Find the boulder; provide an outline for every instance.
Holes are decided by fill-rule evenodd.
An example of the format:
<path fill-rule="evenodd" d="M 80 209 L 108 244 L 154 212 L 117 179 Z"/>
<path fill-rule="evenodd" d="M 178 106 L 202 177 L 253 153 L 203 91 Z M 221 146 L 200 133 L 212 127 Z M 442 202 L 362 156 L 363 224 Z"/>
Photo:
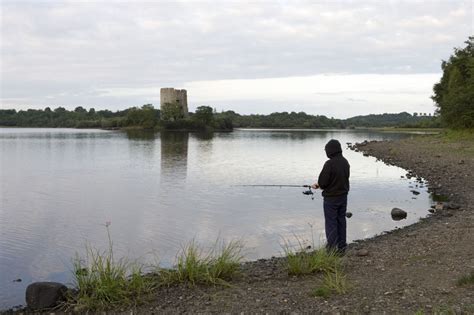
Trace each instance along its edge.
<path fill-rule="evenodd" d="M 393 220 L 398 220 L 405 219 L 407 216 L 407 212 L 401 209 L 397 208 L 393 208 L 391 211 L 391 215 Z"/>
<path fill-rule="evenodd" d="M 25 296 L 27 305 L 30 309 L 34 309 L 34 310 L 51 308 L 55 306 L 60 302 L 65 300 L 67 291 L 67 287 L 61 283 L 53 282 L 36 282 L 29 285 L 26 290 L 26 296 Z"/>
<path fill-rule="evenodd" d="M 351 218 L 353 214 L 350 212 L 346 212 L 346 216 L 347 218 Z"/>

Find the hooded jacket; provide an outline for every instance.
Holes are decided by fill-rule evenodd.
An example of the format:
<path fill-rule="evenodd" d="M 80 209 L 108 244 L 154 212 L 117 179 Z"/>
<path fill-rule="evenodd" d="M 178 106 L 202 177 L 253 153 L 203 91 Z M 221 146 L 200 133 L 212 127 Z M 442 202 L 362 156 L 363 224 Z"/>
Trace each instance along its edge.
<path fill-rule="evenodd" d="M 339 141 L 332 139 L 326 144 L 325 148 L 326 154 L 329 159 L 324 165 L 318 179 L 318 184 L 323 191 L 322 194 L 325 197 L 335 197 L 345 195 L 347 195 L 349 191 L 350 166 L 348 162 L 342 155 L 342 149 Z"/>

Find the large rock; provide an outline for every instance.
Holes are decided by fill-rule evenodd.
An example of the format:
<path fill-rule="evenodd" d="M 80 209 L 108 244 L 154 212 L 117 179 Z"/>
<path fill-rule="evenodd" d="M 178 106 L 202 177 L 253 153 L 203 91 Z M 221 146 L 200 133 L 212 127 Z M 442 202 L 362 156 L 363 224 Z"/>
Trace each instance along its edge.
<path fill-rule="evenodd" d="M 65 300 L 67 291 L 67 287 L 61 283 L 53 282 L 36 282 L 29 285 L 26 290 L 26 302 L 28 307 L 35 310 L 42 309 L 51 308 L 55 306 L 60 302 Z"/>
<path fill-rule="evenodd" d="M 407 216 L 407 212 L 401 209 L 397 208 L 393 208 L 391 212 L 392 219 L 394 220 L 398 220 L 405 219 Z"/>

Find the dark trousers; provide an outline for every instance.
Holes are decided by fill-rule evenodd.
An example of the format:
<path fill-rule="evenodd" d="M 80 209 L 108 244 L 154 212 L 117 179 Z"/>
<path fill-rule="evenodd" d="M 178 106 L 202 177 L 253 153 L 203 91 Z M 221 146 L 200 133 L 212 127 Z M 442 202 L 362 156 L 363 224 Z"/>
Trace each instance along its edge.
<path fill-rule="evenodd" d="M 346 240 L 346 221 L 347 199 L 347 194 L 342 196 L 332 197 L 325 197 L 324 201 L 325 229 L 327 241 L 327 248 L 331 250 L 335 250 L 344 251 L 347 245 Z"/>

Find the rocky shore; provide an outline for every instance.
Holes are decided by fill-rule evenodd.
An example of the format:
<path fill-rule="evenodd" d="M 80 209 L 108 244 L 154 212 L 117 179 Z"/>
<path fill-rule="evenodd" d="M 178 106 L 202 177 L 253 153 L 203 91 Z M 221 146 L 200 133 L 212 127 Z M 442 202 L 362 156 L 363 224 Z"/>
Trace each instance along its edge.
<path fill-rule="evenodd" d="M 241 276 L 226 287 L 195 287 L 177 286 L 160 289 L 146 304 L 133 309 L 117 309 L 108 313 L 168 314 L 189 313 L 331 313 L 414 314 L 418 312 L 424 314 L 438 313 L 445 314 L 474 314 L 474 285 L 461 286 L 457 284 L 459 278 L 474 272 L 474 154 L 472 142 L 449 142 L 438 136 L 427 136 L 397 141 L 367 142 L 354 145 L 353 149 L 378 158 L 389 164 L 397 165 L 411 171 L 412 176 L 419 176 L 427 180 L 430 188 L 436 194 L 447 196 L 451 205 L 433 209 L 433 215 L 411 226 L 352 244 L 343 260 L 347 277 L 351 287 L 348 293 L 339 295 L 334 294 L 327 298 L 313 296 L 311 292 L 323 282 L 321 274 L 299 277 L 288 276 L 283 267 L 283 258 L 260 260 L 243 264 Z"/>
<path fill-rule="evenodd" d="M 388 141 L 364 143 L 355 147 L 363 153 L 374 156 L 389 164 L 396 165 L 411 171 L 414 176 L 420 176 L 427 180 L 434 193 L 449 197 L 449 201 L 458 205 L 459 209 L 439 209 L 430 217 L 414 225 L 363 241 L 352 244 L 344 260 L 346 273 L 352 288 L 346 295 L 333 295 L 329 298 L 313 297 L 310 293 L 322 282 L 321 275 L 298 277 L 288 276 L 282 268 L 281 259 L 262 260 L 245 264 L 242 278 L 238 280 L 229 288 L 203 288 L 199 289 L 173 288 L 166 289 L 149 307 L 138 309 L 139 312 L 172 313 L 238 313 L 242 312 L 251 313 L 292 313 L 334 313 L 413 314 L 421 310 L 427 314 L 433 313 L 474 314 L 474 286 L 457 286 L 457 280 L 462 276 L 474 271 L 474 212 L 473 208 L 474 194 L 474 152 L 465 149 L 473 146 L 472 142 L 447 142 L 435 135 L 397 141 Z"/>

